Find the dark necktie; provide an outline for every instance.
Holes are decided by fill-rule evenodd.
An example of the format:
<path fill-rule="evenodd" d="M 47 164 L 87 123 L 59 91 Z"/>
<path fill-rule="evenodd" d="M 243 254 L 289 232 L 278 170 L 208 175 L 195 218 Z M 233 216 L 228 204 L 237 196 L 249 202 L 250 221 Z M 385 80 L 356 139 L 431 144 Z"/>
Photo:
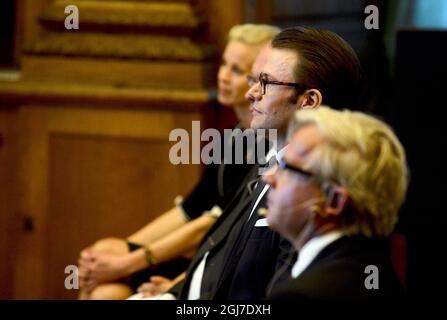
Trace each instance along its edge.
<path fill-rule="evenodd" d="M 269 285 L 267 286 L 266 293 L 267 297 L 271 294 L 273 289 L 279 284 L 283 282 L 291 279 L 291 270 L 293 266 L 294 262 L 296 262 L 298 258 L 298 254 L 294 248 L 291 248 L 291 250 L 288 255 L 286 261 L 284 261 L 283 265 L 279 267 L 275 273 L 270 281 Z"/>
<path fill-rule="evenodd" d="M 238 234 L 234 243 L 231 250 L 232 254 L 235 254 L 238 249 L 241 249 L 243 245 L 247 240 L 251 232 L 251 230 L 256 221 L 259 217 L 256 210 L 254 210 L 250 217 L 250 214 L 256 204 L 259 207 L 262 201 L 256 202 L 259 197 L 266 184 L 262 178 L 258 178 L 258 181 L 253 195 L 252 202 L 248 211 L 242 216 L 241 221 L 241 226 L 239 229 Z M 276 164 L 276 157 L 272 157 L 273 161 L 269 161 L 266 165 L 269 166 Z"/>

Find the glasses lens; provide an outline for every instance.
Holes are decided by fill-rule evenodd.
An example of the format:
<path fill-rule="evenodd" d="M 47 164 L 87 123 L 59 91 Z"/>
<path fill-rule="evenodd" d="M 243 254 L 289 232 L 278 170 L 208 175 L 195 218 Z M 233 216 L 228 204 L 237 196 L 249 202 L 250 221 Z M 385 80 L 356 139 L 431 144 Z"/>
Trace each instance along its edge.
<path fill-rule="evenodd" d="M 257 78 L 251 75 L 247 75 L 247 82 L 250 87 L 255 85 L 260 81 Z"/>

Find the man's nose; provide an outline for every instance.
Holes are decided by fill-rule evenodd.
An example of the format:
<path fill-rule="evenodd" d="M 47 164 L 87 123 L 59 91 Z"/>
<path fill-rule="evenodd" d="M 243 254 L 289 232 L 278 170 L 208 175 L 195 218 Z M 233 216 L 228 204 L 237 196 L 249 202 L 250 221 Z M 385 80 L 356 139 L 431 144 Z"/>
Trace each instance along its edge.
<path fill-rule="evenodd" d="M 245 97 L 247 100 L 253 102 L 260 99 L 262 96 L 260 90 L 260 86 L 257 84 L 253 84 L 247 92 L 246 91 Z"/>

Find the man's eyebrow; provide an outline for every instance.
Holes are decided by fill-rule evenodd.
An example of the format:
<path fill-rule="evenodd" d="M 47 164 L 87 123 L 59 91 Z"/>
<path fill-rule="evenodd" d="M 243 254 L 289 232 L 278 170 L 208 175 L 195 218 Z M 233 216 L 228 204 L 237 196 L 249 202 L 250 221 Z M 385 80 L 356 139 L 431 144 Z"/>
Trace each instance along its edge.
<path fill-rule="evenodd" d="M 254 77 L 258 78 L 261 73 L 262 75 L 262 72 L 258 73 L 253 71 L 254 70 L 250 70 L 249 73 L 249 75 Z"/>
<path fill-rule="evenodd" d="M 265 72 L 261 72 L 260 75 L 261 76 L 262 76 L 268 79 L 269 80 L 274 80 L 274 77 L 273 77 L 269 74 Z"/>

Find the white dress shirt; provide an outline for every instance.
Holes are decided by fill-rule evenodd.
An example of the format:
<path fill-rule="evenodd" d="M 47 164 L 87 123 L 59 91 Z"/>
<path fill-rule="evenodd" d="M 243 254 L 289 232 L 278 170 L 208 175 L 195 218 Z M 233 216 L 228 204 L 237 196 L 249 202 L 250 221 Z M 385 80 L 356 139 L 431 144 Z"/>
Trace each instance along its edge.
<path fill-rule="evenodd" d="M 321 251 L 325 248 L 330 244 L 334 242 L 343 236 L 342 232 L 338 230 L 335 230 L 311 239 L 302 247 L 302 248 L 299 252 L 298 258 L 292 269 L 291 274 L 293 278 L 297 278 L 309 265 Z"/>
<path fill-rule="evenodd" d="M 203 276 L 206 263 L 206 260 L 209 253 L 209 252 L 210 251 L 206 252 L 203 258 L 194 271 L 190 285 L 188 296 L 188 300 L 196 300 L 200 299 L 201 284 Z"/>

